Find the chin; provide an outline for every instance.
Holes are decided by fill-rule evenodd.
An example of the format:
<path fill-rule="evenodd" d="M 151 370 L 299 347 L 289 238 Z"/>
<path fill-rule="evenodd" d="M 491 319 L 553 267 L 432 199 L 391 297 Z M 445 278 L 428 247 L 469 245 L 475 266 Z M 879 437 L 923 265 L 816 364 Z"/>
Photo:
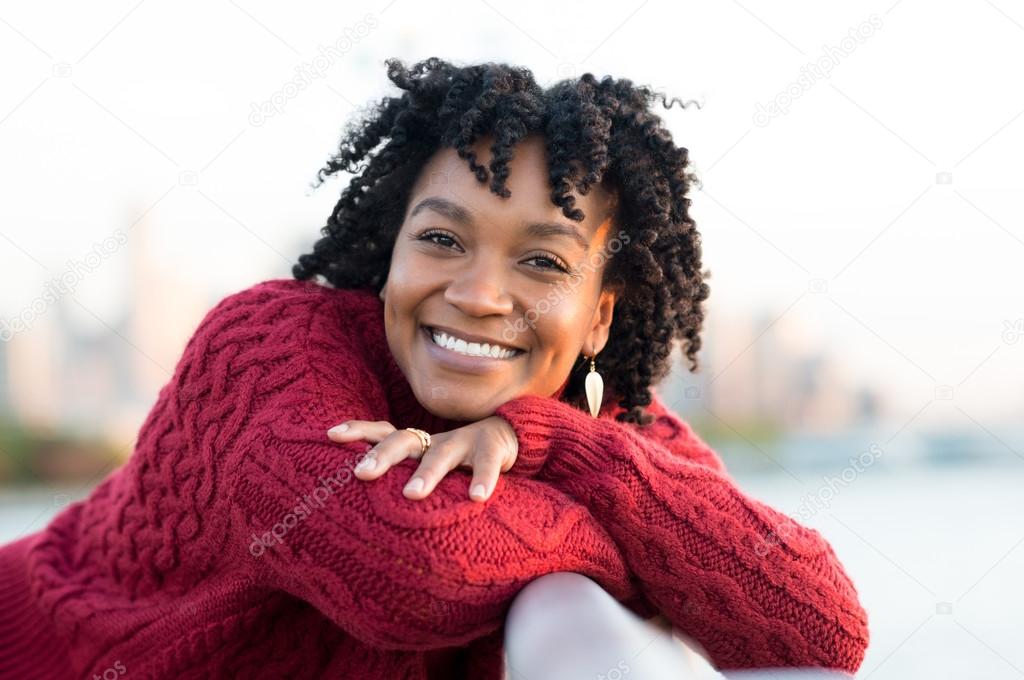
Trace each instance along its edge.
<path fill-rule="evenodd" d="M 492 410 L 482 409 L 479 401 L 467 400 L 463 398 L 457 399 L 449 399 L 437 396 L 428 396 L 419 400 L 426 410 L 437 417 L 468 422 L 475 422 L 491 415 Z"/>

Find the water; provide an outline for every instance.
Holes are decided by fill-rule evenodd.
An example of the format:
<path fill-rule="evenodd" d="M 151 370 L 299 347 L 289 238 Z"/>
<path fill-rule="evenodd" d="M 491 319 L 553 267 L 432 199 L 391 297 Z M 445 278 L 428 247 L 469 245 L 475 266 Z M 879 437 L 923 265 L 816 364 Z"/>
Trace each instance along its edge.
<path fill-rule="evenodd" d="M 1024 586 L 1018 577 L 1024 570 L 1024 464 L 998 466 L 867 468 L 856 477 L 830 486 L 822 474 L 800 469 L 801 484 L 785 474 L 736 477 L 743 490 L 821 531 L 832 545 L 854 581 L 869 616 L 872 641 L 858 678 L 1016 678 L 1024 675 L 1024 648 L 1019 641 L 1024 625 Z M 88 494 L 80 489 L 0 494 L 0 543 L 42 528 L 66 503 Z M 819 502 L 813 505 L 806 502 L 809 495 Z"/>
<path fill-rule="evenodd" d="M 1011 466 L 914 468 L 876 474 L 870 468 L 844 487 L 828 506 L 804 522 L 820 530 L 831 543 L 857 587 L 869 617 L 871 645 L 857 678 L 1017 678 L 1024 675 L 1024 651 L 1019 642 L 1024 623 L 1024 586 L 1017 576 L 1024 570 L 1024 464 Z M 746 491 L 787 513 L 801 504 L 800 485 L 784 475 L 740 482 Z M 811 494 L 825 486 L 821 475 L 815 480 L 806 479 Z"/>

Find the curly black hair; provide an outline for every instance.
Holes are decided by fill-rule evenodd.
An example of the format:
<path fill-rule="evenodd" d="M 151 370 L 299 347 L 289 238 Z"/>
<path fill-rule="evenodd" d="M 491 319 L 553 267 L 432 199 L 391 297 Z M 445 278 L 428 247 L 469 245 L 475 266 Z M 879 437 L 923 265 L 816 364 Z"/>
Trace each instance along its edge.
<path fill-rule="evenodd" d="M 403 91 L 400 97 L 384 97 L 347 126 L 337 151 L 317 173 L 314 189 L 339 170 L 353 174 L 310 253 L 301 255 L 291 272 L 299 281 L 320 277 L 336 288 L 371 288 L 378 293 L 386 281 L 393 249 L 416 178 L 433 153 L 452 146 L 479 180 L 498 196 L 509 197 L 506 184 L 513 145 L 529 134 L 540 133 L 545 140 L 552 200 L 570 220 L 580 221 L 585 217 L 570 192 L 574 188 L 584 196 L 595 183 L 611 188 L 617 199 L 612 231 L 625 230 L 628 244 L 612 257 L 604 271 L 602 285 L 618 287 L 609 339 L 599 359 L 607 393 L 624 409 L 617 419 L 646 426 L 653 417 L 642 408 L 652 401 L 650 389 L 670 372 L 674 339 L 683 339 L 691 373 L 696 371 L 709 272 L 701 272 L 701 237 L 688 213 L 691 202 L 686 193 L 697 178 L 691 171 L 686 148 L 676 146 L 659 116 L 648 108 L 659 96 L 665 109 L 679 101 L 625 79 L 596 78 L 590 73 L 542 89 L 529 69 L 491 62 L 461 67 L 435 57 L 405 67 L 399 59 L 387 59 L 387 77 Z M 582 409 L 585 403 L 584 379 L 590 363 L 579 356 L 561 399 Z M 471 147 L 481 137 L 493 137 L 489 167 L 478 164 Z"/>

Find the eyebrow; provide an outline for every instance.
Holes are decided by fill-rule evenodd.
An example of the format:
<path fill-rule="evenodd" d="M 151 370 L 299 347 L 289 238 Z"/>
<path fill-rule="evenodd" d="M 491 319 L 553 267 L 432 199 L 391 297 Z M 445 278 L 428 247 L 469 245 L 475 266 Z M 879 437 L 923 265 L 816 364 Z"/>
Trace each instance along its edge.
<path fill-rule="evenodd" d="M 441 215 L 455 222 L 468 226 L 475 226 L 475 222 L 470 211 L 464 207 L 447 199 L 440 197 L 428 197 L 419 202 L 410 213 L 410 218 L 415 216 L 420 212 L 428 209 Z M 590 244 L 580 231 L 573 225 L 557 222 L 535 222 L 527 225 L 527 235 L 541 238 L 553 236 L 565 236 L 570 238 L 585 251 L 589 251 Z"/>

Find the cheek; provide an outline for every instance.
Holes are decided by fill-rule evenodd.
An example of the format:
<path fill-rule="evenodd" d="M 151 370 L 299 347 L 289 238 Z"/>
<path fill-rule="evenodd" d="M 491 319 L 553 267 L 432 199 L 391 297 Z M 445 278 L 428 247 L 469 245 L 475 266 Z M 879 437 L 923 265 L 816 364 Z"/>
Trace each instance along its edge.
<path fill-rule="evenodd" d="M 536 319 L 534 323 L 536 335 L 542 346 L 549 351 L 567 352 L 573 352 L 581 340 L 589 314 L 583 307 L 568 300 L 564 300 L 551 306 L 546 313 L 536 313 Z M 542 310 L 546 307 L 542 304 L 534 309 Z"/>
<path fill-rule="evenodd" d="M 407 318 L 426 296 L 433 286 L 432 269 L 417 262 L 416 252 L 400 252 L 397 248 L 392 258 L 388 276 L 386 296 L 396 315 Z"/>

